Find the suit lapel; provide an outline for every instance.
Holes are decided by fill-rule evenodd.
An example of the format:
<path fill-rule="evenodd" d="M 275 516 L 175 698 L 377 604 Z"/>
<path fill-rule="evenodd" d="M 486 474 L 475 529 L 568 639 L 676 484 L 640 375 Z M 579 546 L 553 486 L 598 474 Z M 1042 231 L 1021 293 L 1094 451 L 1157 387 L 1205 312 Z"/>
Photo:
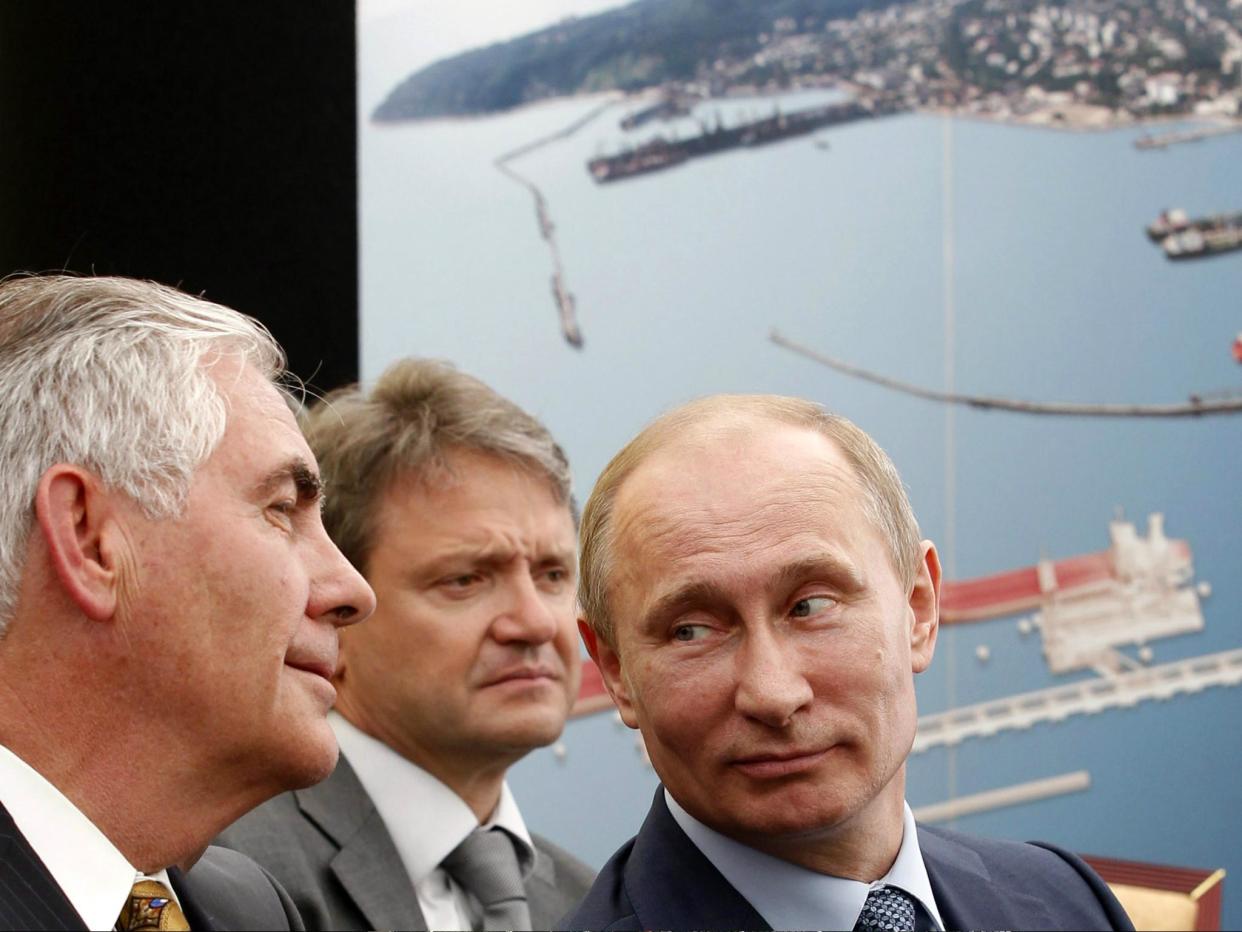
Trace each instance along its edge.
<path fill-rule="evenodd" d="M 918 830 L 920 848 L 938 908 L 947 929 L 996 929 L 1053 928 L 1058 926 L 1053 916 L 1042 901 L 1011 888 L 999 889 L 979 855 L 972 849 L 952 838 L 921 826 Z"/>
<path fill-rule="evenodd" d="M 221 924 L 215 916 L 189 892 L 184 873 L 178 868 L 171 866 L 168 870 L 169 880 L 176 892 L 178 902 L 189 927 L 196 932 L 200 930 L 214 930 L 222 928 Z"/>
<path fill-rule="evenodd" d="M 411 882 L 389 832 L 346 758 L 342 754 L 332 775 L 320 784 L 295 793 L 299 807 L 305 816 L 317 825 L 340 849 L 331 862 L 330 868 L 372 928 L 425 930 L 426 926 Z"/>
<path fill-rule="evenodd" d="M 572 907 L 572 902 L 562 908 L 561 897 L 557 896 L 556 881 L 556 867 L 551 857 L 539 850 L 537 840 L 534 846 L 534 863 L 532 871 L 524 884 L 526 891 L 533 929 L 549 928 L 559 919 L 564 911 Z"/>
<path fill-rule="evenodd" d="M 668 809 L 660 785 L 648 815 L 636 838 L 623 877 L 626 892 L 642 928 L 753 929 L 770 929 L 769 925 L 711 863 L 677 825 Z"/>
<path fill-rule="evenodd" d="M 0 928 L 41 930 L 46 929 L 63 929 L 86 930 L 86 925 L 13 821 L 4 807 L 0 805 Z"/>

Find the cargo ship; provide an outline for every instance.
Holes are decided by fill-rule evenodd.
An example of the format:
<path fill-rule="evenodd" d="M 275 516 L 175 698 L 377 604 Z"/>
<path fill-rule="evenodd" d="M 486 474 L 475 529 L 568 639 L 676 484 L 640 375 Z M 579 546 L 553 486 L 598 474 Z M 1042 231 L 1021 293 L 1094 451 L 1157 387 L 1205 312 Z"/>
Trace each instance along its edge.
<path fill-rule="evenodd" d="M 684 140 L 669 140 L 661 137 L 613 156 L 601 156 L 588 161 L 587 168 L 595 181 L 601 183 L 619 180 L 681 164 L 689 159 L 713 154 L 741 147 L 757 147 L 808 134 L 824 127 L 895 112 L 898 108 L 882 104 L 851 101 L 783 113 L 778 110 L 769 116 L 727 127 L 718 122 L 712 127 L 704 126 L 698 135 Z"/>
<path fill-rule="evenodd" d="M 601 183 L 634 176 L 675 166 L 689 158 L 689 154 L 683 146 L 659 137 L 652 141 L 614 156 L 598 157 L 588 162 L 588 168 L 595 181 Z"/>
<path fill-rule="evenodd" d="M 654 120 L 670 120 L 688 115 L 692 110 L 694 99 L 687 95 L 671 93 L 664 96 L 655 103 L 626 115 L 619 123 L 621 129 L 629 131 L 640 127 Z"/>
<path fill-rule="evenodd" d="M 1146 227 L 1147 236 L 1154 242 L 1158 243 L 1171 234 L 1187 229 L 1191 222 L 1189 217 L 1183 209 L 1173 208 L 1161 212 L 1155 221 Z"/>
<path fill-rule="evenodd" d="M 1147 236 L 1160 245 L 1167 258 L 1174 260 L 1202 257 L 1242 249 L 1242 212 L 1227 213 L 1192 219 L 1182 210 L 1175 209 L 1162 212 L 1158 219 L 1147 227 Z"/>

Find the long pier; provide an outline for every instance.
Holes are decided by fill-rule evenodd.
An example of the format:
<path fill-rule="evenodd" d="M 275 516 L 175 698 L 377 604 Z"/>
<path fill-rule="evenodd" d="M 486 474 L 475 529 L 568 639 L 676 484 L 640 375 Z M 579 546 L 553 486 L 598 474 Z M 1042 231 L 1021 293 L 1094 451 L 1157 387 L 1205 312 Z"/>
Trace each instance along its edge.
<path fill-rule="evenodd" d="M 770 334 L 771 342 L 844 374 L 912 396 L 943 403 L 961 405 L 983 410 L 997 410 L 1036 415 L 1163 418 L 1170 417 L 1198 417 L 1227 414 L 1242 414 L 1242 396 L 1221 397 L 1193 395 L 1185 402 L 1151 404 L 1040 402 L 996 396 L 984 396 L 942 391 L 898 380 L 830 356 L 784 336 L 774 328 Z"/>
<path fill-rule="evenodd" d="M 1164 149 L 1172 145 L 1188 143 L 1227 134 L 1242 132 L 1242 123 L 1231 123 L 1197 127 L 1192 129 L 1172 131 L 1164 133 L 1143 135 L 1134 141 L 1135 148 L 1142 150 L 1155 150 Z"/>
<path fill-rule="evenodd" d="M 938 746 L 954 746 L 967 739 L 990 736 L 1002 731 L 1027 729 L 1038 723 L 1060 721 L 1075 714 L 1090 714 L 1113 708 L 1131 707 L 1143 701 L 1168 699 L 1179 694 L 1194 694 L 1210 687 L 1242 685 L 1242 649 L 1236 649 L 1094 678 L 1072 684 L 1019 694 L 920 717 L 912 753 L 919 753 Z"/>
<path fill-rule="evenodd" d="M 610 98 L 559 130 L 523 144 L 500 155 L 493 162 L 494 166 L 507 177 L 527 190 L 533 198 L 537 225 L 540 236 L 547 244 L 552 262 L 551 294 L 558 313 L 562 334 L 567 344 L 576 349 L 582 349 L 584 341 L 577 317 L 576 299 L 567 286 L 555 232 L 555 227 L 546 199 L 538 186 L 511 167 L 510 163 L 536 150 L 570 137 L 619 102 L 614 98 Z"/>

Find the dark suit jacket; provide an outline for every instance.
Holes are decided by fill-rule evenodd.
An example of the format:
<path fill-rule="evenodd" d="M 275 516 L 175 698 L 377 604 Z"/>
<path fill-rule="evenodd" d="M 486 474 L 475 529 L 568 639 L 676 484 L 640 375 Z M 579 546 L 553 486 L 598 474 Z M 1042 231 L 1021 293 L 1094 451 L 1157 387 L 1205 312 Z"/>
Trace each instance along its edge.
<path fill-rule="evenodd" d="M 223 833 L 216 842 L 242 851 L 271 871 L 292 896 L 309 930 L 423 929 L 427 927 L 412 884 L 386 825 L 343 754 L 332 776 L 316 786 L 279 796 L 249 813 Z M 595 872 L 568 853 L 542 838 L 532 835 L 536 850 L 534 874 L 525 882 L 534 929 L 547 929 L 582 897 L 590 886 Z"/>
<path fill-rule="evenodd" d="M 188 873 L 171 868 L 168 873 L 189 924 L 194 931 L 255 929 L 300 930 L 304 928 L 290 899 L 270 877 L 253 862 L 233 851 L 210 847 Z M 0 808 L 0 930 L 21 930 L 86 929 L 86 925 L 2 805 Z"/>
<path fill-rule="evenodd" d="M 1121 907 L 1101 879 L 1075 855 L 1050 846 L 988 840 L 920 826 L 919 843 L 937 904 L 947 929 L 1134 929 Z M 769 925 L 692 843 L 670 814 L 661 787 L 637 836 L 621 848 L 602 869 L 585 900 L 556 926 L 565 929 L 770 929 Z"/>

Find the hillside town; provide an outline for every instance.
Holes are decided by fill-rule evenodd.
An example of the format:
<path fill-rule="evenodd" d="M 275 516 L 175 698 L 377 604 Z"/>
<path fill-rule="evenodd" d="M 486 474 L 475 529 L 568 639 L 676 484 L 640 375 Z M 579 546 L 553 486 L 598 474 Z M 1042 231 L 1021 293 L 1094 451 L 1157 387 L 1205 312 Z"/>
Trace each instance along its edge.
<path fill-rule="evenodd" d="M 1242 0 L 1072 0 L 1062 3 L 1003 0 L 918 0 L 827 22 L 811 31 L 789 17 L 774 20 L 771 31 L 759 36 L 760 51 L 744 59 L 719 58 L 682 92 L 708 94 L 761 92 L 781 88 L 843 83 L 901 108 L 944 108 L 978 116 L 1071 127 L 1108 126 L 1162 117 L 1187 116 L 1233 120 L 1242 113 Z"/>

